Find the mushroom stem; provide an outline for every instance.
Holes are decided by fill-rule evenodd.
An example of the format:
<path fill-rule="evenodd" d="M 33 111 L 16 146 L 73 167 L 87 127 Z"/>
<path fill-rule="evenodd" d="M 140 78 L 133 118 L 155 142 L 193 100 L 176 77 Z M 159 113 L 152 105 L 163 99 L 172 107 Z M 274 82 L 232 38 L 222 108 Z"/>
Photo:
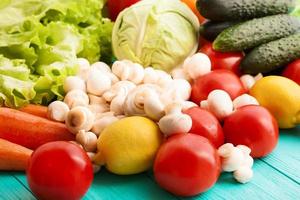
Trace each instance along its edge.
<path fill-rule="evenodd" d="M 78 131 L 83 130 L 88 131 L 92 128 L 95 118 L 94 114 L 87 108 L 86 107 L 78 106 L 80 107 L 76 107 L 69 111 L 68 116 L 67 114 L 66 124 L 67 128 L 73 133 L 76 134 Z"/>

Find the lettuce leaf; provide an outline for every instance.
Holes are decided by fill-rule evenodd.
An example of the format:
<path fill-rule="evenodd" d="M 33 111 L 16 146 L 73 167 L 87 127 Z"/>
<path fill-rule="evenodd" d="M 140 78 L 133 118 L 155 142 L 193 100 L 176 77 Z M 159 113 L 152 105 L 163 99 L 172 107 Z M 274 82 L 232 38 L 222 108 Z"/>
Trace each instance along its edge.
<path fill-rule="evenodd" d="M 11 107 L 18 107 L 22 106 L 26 104 L 33 99 L 36 93 L 34 89 L 34 82 L 31 81 L 30 76 L 30 71 L 23 60 L 11 60 L 4 57 L 0 55 L 0 105 L 5 105 Z"/>
<path fill-rule="evenodd" d="M 0 92 L 0 102 L 11 107 L 18 107 L 30 102 L 41 104 L 46 104 L 55 99 L 62 99 L 64 95 L 63 87 L 63 83 L 66 77 L 75 74 L 77 69 L 77 65 L 76 61 L 78 57 L 82 57 L 87 58 L 91 63 L 101 59 L 110 63 L 112 59 L 111 40 L 111 35 L 113 23 L 100 15 L 106 0 L 21 0 L 2 0 L 0 3 L 0 76 L 1 89 Z"/>

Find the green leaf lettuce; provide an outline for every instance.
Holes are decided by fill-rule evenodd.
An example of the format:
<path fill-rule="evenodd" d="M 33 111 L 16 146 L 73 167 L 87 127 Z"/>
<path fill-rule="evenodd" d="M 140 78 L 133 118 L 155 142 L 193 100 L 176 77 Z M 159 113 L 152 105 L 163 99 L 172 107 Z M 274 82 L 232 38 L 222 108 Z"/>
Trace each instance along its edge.
<path fill-rule="evenodd" d="M 91 63 L 101 59 L 111 63 L 112 58 L 111 41 L 111 35 L 113 23 L 101 16 L 101 11 L 104 5 L 104 0 L 11 0 L 1 0 L 0 5 L 0 85 L 1 83 L 0 97 L 2 104 L 12 107 L 19 107 L 31 102 L 41 104 L 46 104 L 55 99 L 62 99 L 64 94 L 63 87 L 63 83 L 66 77 L 75 74 L 77 69 L 77 65 L 76 61 L 78 57 L 82 57 L 87 58 Z"/>

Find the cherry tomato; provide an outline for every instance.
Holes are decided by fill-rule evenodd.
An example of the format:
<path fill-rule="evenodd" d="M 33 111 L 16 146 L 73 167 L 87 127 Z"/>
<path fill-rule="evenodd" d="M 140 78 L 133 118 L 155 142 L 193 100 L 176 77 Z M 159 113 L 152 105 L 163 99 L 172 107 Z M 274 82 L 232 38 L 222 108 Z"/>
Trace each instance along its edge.
<path fill-rule="evenodd" d="M 111 20 L 115 21 L 120 12 L 126 8 L 141 0 L 108 0 L 107 4 L 109 13 L 109 16 Z"/>
<path fill-rule="evenodd" d="M 199 104 L 202 100 L 206 100 L 210 92 L 216 89 L 218 89 L 225 90 L 230 96 L 233 99 L 245 93 L 246 91 L 243 85 L 238 76 L 237 76 L 232 72 L 228 70 L 215 70 L 203 76 L 198 77 L 195 81 L 192 86 L 192 89 L 191 100 L 197 104 Z"/>
<path fill-rule="evenodd" d="M 180 0 L 187 5 L 194 13 L 198 18 L 199 22 L 202 23 L 205 21 L 205 18 L 201 15 L 196 6 L 196 1 L 198 0 Z"/>
<path fill-rule="evenodd" d="M 253 105 L 248 105 L 238 109 L 225 119 L 223 128 L 226 142 L 233 143 L 235 146 L 240 144 L 248 146 L 251 150 L 251 156 L 257 158 L 265 156 L 270 153 L 276 147 L 278 140 L 278 134 L 279 130 L 277 122 L 275 119 L 267 109 L 261 106 Z"/>
<path fill-rule="evenodd" d="M 93 170 L 91 162 L 87 154 L 77 145 L 69 142 L 59 141 L 57 142 L 51 142 L 41 146 L 32 154 L 27 171 L 27 180 L 32 191 L 38 199 L 49 200 L 79 200 L 87 191 L 93 180 Z"/>
<path fill-rule="evenodd" d="M 207 55 L 211 60 L 212 66 L 212 70 L 221 69 L 227 69 L 233 72 L 237 75 L 239 76 L 241 75 L 240 64 L 240 63 L 244 56 L 242 52 L 226 52 L 226 53 L 214 51 L 211 43 L 207 43 L 207 42 L 200 48 L 200 52 L 201 52 Z"/>
<path fill-rule="evenodd" d="M 194 196 L 207 190 L 215 184 L 220 174 L 220 159 L 216 150 L 209 140 L 201 136 L 194 134 L 177 134 L 168 138 L 160 148 L 157 154 L 154 165 L 154 173 L 155 179 L 161 187 L 176 195 L 185 196 Z"/>
<path fill-rule="evenodd" d="M 296 60 L 288 65 L 283 72 L 283 74 L 282 75 L 294 81 L 300 85 L 300 59 L 299 59 L 297 60 Z"/>
<path fill-rule="evenodd" d="M 190 131 L 188 132 L 195 134 L 200 135 L 206 138 L 217 148 L 223 144 L 224 144 L 224 136 L 222 127 L 219 122 L 217 118 L 211 113 L 210 112 L 199 107 L 193 107 L 183 112 L 188 115 L 192 118 L 192 127 Z"/>

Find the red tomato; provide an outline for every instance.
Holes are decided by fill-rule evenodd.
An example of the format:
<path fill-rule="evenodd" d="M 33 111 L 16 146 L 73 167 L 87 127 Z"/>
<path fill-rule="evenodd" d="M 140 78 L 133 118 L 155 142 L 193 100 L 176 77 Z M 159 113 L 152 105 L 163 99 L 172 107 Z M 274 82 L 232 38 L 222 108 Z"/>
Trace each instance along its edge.
<path fill-rule="evenodd" d="M 300 59 L 299 59 L 297 60 L 296 60 L 288 65 L 285 70 L 284 70 L 282 75 L 294 81 L 300 85 Z"/>
<path fill-rule="evenodd" d="M 276 147 L 278 140 L 278 134 L 279 130 L 277 122 L 267 109 L 261 106 L 253 105 L 248 105 L 250 106 L 245 106 L 238 109 L 232 114 L 225 119 L 223 128 L 226 142 L 233 143 L 235 146 L 240 144 L 248 146 L 252 150 L 250 155 L 256 158 L 265 156 L 270 153 Z"/>
<path fill-rule="evenodd" d="M 221 69 L 227 69 L 233 72 L 237 75 L 240 76 L 241 74 L 240 67 L 240 63 L 244 56 L 242 52 L 226 52 L 226 53 L 214 51 L 211 43 L 206 43 L 200 48 L 200 52 L 201 52 L 207 55 L 211 60 L 212 66 L 212 70 Z"/>
<path fill-rule="evenodd" d="M 232 72 L 228 70 L 215 70 L 203 76 L 198 77 L 195 81 L 192 86 L 192 89 L 191 100 L 197 104 L 199 104 L 202 100 L 206 100 L 210 92 L 217 89 L 225 90 L 230 96 L 233 99 L 245 93 L 246 93 L 246 91 L 243 85 L 238 76 L 237 76 Z"/>
<path fill-rule="evenodd" d="M 178 134 L 170 137 L 163 144 L 160 148 L 157 154 L 154 165 L 154 173 L 155 179 L 161 187 L 176 195 L 185 196 L 194 196 L 207 190 L 215 184 L 220 174 L 220 159 L 216 150 L 209 140 L 201 136 L 194 134 Z"/>
<path fill-rule="evenodd" d="M 111 20 L 115 21 L 119 13 L 126 8 L 141 0 L 108 0 L 107 4 L 109 13 L 109 16 Z"/>
<path fill-rule="evenodd" d="M 222 127 L 219 122 L 217 118 L 211 113 L 199 107 L 193 107 L 183 112 L 188 115 L 192 118 L 192 127 L 190 131 L 188 132 L 202 136 L 206 138 L 217 148 L 223 144 L 224 144 L 224 136 Z"/>
<path fill-rule="evenodd" d="M 93 170 L 92 165 L 88 156 L 78 145 L 69 142 L 59 141 L 57 142 L 51 142 L 41 146 L 32 154 L 27 171 L 27 179 L 31 189 L 38 199 L 49 200 L 79 200 L 87 191 L 93 180 Z"/>

